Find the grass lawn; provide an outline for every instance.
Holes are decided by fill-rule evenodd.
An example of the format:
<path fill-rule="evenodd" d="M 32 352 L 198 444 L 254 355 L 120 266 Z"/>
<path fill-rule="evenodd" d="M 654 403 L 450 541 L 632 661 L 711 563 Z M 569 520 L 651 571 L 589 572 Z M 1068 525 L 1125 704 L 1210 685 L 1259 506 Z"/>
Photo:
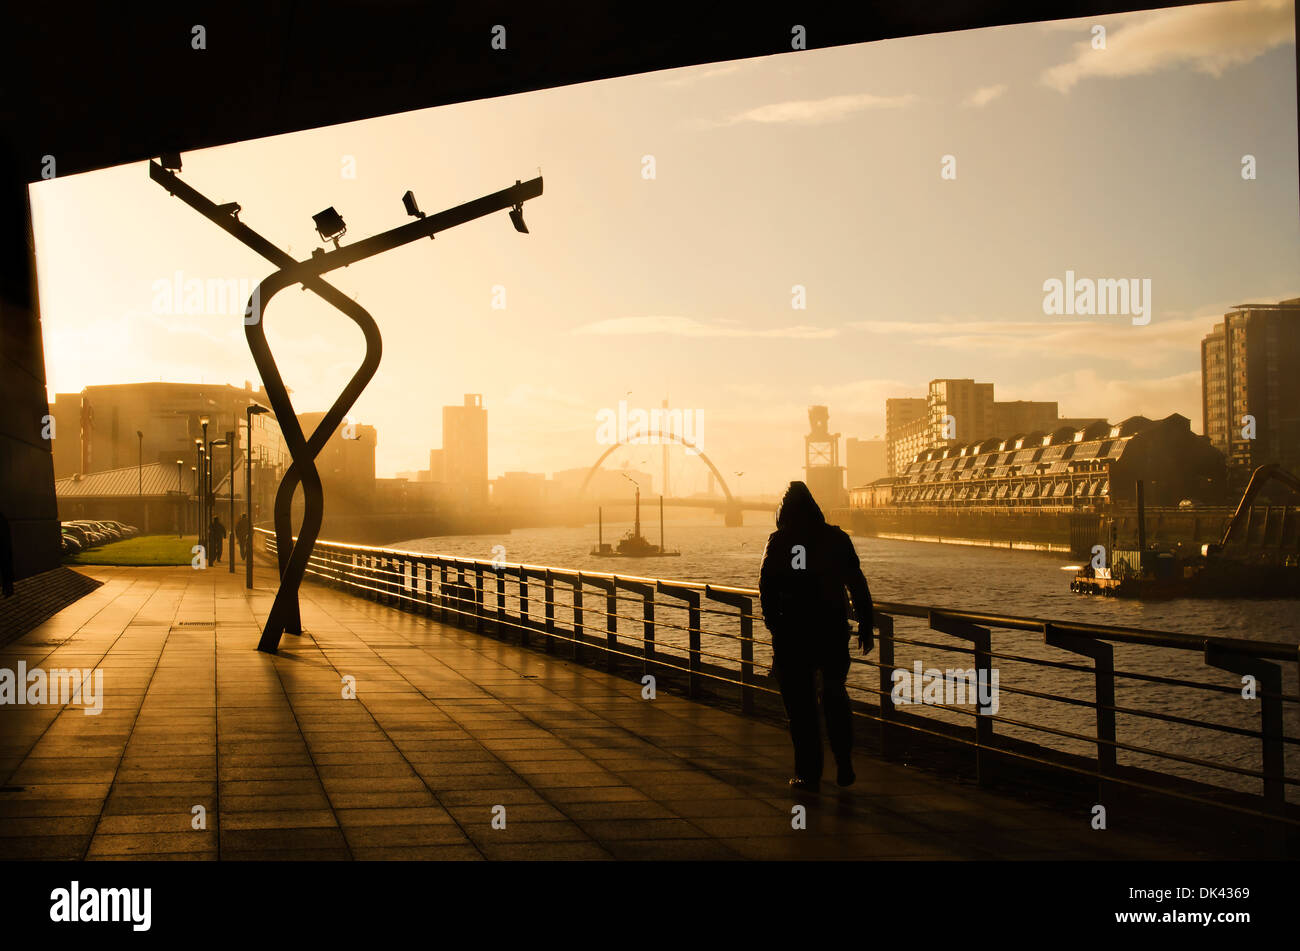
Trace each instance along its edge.
<path fill-rule="evenodd" d="M 169 566 L 190 564 L 194 556 L 191 551 L 196 542 L 194 536 L 148 535 L 111 543 L 66 557 L 63 561 L 68 564 L 139 566 Z"/>

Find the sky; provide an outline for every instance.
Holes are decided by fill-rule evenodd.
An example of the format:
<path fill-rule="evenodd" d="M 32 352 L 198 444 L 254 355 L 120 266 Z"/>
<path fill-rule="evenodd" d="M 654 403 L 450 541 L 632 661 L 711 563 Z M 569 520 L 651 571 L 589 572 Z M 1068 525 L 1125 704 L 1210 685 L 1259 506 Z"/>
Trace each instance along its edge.
<path fill-rule="evenodd" d="M 885 398 L 923 395 L 931 378 L 956 377 L 995 383 L 996 399 L 1057 400 L 1062 416 L 1186 415 L 1201 432 L 1199 341 L 1230 306 L 1300 296 L 1300 221 L 1294 11 L 1291 0 L 1236 2 L 926 36 L 677 69 L 402 114 L 185 153 L 182 179 L 217 202 L 239 201 L 242 220 L 299 259 L 321 245 L 310 216 L 333 205 L 348 223 L 344 244 L 407 222 L 399 197 L 409 188 L 428 214 L 543 174 L 546 192 L 524 207 L 530 235 L 517 234 L 501 212 L 332 273 L 328 279 L 371 311 L 384 337 L 383 363 L 350 418 L 378 428 L 377 474 L 428 468 L 428 450 L 441 444 L 441 407 L 480 392 L 489 414 L 489 475 L 515 470 L 551 473 L 596 461 L 601 412 L 671 405 L 695 413 L 700 446 L 741 494 L 773 493 L 801 474 L 809 405 L 828 404 L 832 431 L 863 439 L 882 438 Z M 270 265 L 149 180 L 145 162 L 31 185 L 49 394 L 91 385 L 153 380 L 236 383 L 259 380 L 243 336 L 242 308 L 168 299 L 164 287 L 261 281 Z M 266 309 L 266 333 L 299 412 L 324 411 L 358 364 L 364 347 L 355 325 L 312 294 L 285 290 Z M 1077 278 L 1150 280 L 1151 320 L 1044 313 L 1044 282 Z M 708 471 L 698 458 L 673 450 L 674 495 L 705 490 Z M 658 448 L 621 448 L 609 462 L 653 470 Z"/>

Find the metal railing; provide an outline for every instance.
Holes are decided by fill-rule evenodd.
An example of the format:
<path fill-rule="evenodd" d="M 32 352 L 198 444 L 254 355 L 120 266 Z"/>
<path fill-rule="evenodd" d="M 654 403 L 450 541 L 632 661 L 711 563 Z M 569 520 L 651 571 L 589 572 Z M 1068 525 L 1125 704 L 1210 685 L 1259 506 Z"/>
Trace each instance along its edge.
<path fill-rule="evenodd" d="M 971 751 L 980 782 L 991 776 L 999 759 L 1063 771 L 1108 783 L 1300 826 L 1292 794 L 1300 779 L 1285 772 L 1286 750 L 1300 743 L 1300 701 L 1294 684 L 1300 661 L 1297 645 L 947 609 L 892 602 L 875 602 L 876 650 L 864 657 L 854 650 L 848 685 L 854 716 L 874 724 L 887 756 L 907 736 L 928 736 Z M 762 620 L 758 589 L 586 571 L 318 541 L 306 577 L 478 633 L 516 636 L 520 644 L 563 654 L 570 660 L 667 678 L 691 698 L 726 696 L 748 713 L 780 696 L 772 672 L 772 644 Z M 902 685 L 919 674 L 941 698 L 909 702 Z M 979 712 L 974 687 L 994 683 L 1000 702 Z M 930 667 L 937 655 L 971 658 L 965 669 Z M 1128 698 L 1144 694 L 1158 703 L 1138 706 Z M 257 529 L 273 554 L 274 533 Z M 1205 680 L 1204 671 L 1221 673 L 1217 680 Z M 1118 651 L 1130 669 L 1115 666 Z"/>

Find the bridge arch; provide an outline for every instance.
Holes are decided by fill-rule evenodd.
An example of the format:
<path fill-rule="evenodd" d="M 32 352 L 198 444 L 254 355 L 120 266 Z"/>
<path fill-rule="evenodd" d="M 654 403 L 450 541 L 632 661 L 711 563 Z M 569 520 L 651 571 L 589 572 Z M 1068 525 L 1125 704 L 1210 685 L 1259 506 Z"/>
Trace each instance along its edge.
<path fill-rule="evenodd" d="M 730 505 L 735 501 L 721 472 L 711 460 L 692 442 L 675 433 L 658 429 L 652 429 L 637 432 L 634 436 L 629 436 L 627 441 L 614 443 L 607 448 L 590 468 L 578 492 L 579 498 L 584 494 L 590 482 L 603 463 L 615 450 L 628 446 L 639 446 L 650 444 L 633 441 L 646 437 L 655 436 L 680 445 L 684 448 L 694 451 L 715 476 L 724 494 L 726 503 Z"/>

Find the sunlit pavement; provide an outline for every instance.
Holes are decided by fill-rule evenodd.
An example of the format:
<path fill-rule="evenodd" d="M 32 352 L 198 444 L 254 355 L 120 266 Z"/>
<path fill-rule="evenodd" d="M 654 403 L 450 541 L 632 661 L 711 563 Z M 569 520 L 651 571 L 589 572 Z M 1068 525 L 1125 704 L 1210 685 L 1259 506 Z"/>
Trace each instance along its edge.
<path fill-rule="evenodd" d="M 302 592 L 303 636 L 285 635 L 278 657 L 254 650 L 272 598 L 274 575 L 261 569 L 253 592 L 222 566 L 207 569 L 83 567 L 105 584 L 0 652 L 0 668 L 102 668 L 103 712 L 88 716 L 82 704 L 0 705 L 0 859 L 835 859 L 1176 858 L 1193 856 L 1126 834 L 1091 830 L 1087 816 L 1067 816 L 866 756 L 857 757 L 858 785 L 844 791 L 828 781 L 820 794 L 793 795 L 785 784 L 791 759 L 788 736 L 777 727 L 664 694 L 644 701 L 639 684 L 307 583 Z M 800 828 L 794 806 L 806 805 L 806 828 Z"/>

